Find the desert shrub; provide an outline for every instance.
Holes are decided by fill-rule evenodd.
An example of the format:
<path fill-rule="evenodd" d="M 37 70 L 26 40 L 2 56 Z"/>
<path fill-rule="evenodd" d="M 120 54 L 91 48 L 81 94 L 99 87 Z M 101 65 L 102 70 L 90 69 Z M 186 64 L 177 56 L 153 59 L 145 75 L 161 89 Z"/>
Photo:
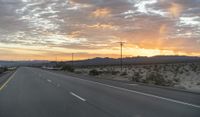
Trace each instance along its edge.
<path fill-rule="evenodd" d="M 3 72 L 3 69 L 1 67 L 0 69 L 0 74 L 4 73 Z"/>
<path fill-rule="evenodd" d="M 160 67 L 159 65 L 154 65 L 153 68 L 154 71 L 159 71 L 160 70 L 159 66 Z"/>
<path fill-rule="evenodd" d="M 126 76 L 127 74 L 127 72 L 123 72 L 119 75 L 122 76 Z"/>
<path fill-rule="evenodd" d="M 176 78 L 174 78 L 173 81 L 176 82 L 180 82 L 180 79 Z"/>
<path fill-rule="evenodd" d="M 82 74 L 82 71 L 75 71 L 76 74 Z"/>
<path fill-rule="evenodd" d="M 192 71 L 196 72 L 198 68 L 199 67 L 195 64 L 191 64 L 190 66 Z"/>
<path fill-rule="evenodd" d="M 140 82 L 140 81 L 142 77 L 139 72 L 134 72 L 133 76 L 132 77 L 132 81 L 139 82 Z"/>
<path fill-rule="evenodd" d="M 163 86 L 174 86 L 176 84 L 171 80 L 165 80 L 165 85 Z"/>
<path fill-rule="evenodd" d="M 8 69 L 9 68 L 5 67 L 3 69 L 4 73 L 6 71 L 8 71 Z"/>
<path fill-rule="evenodd" d="M 110 70 L 109 70 L 105 71 L 101 71 L 101 73 L 111 75 L 116 75 L 121 72 L 118 71 Z"/>
<path fill-rule="evenodd" d="M 114 75 L 120 74 L 119 73 L 119 71 L 112 71 L 111 74 Z"/>
<path fill-rule="evenodd" d="M 183 74 L 185 72 L 181 70 L 179 73 L 179 74 Z"/>
<path fill-rule="evenodd" d="M 171 82 L 164 79 L 164 78 L 160 73 L 156 72 L 151 72 L 146 78 L 146 79 L 145 83 L 149 83 L 157 85 L 166 86 L 170 85 L 169 84 L 170 82 L 171 84 Z"/>
<path fill-rule="evenodd" d="M 0 70 L 0 74 L 2 74 L 4 72 L 8 71 L 8 68 L 6 67 L 1 67 Z"/>
<path fill-rule="evenodd" d="M 72 72 L 76 71 L 74 69 L 74 68 L 68 65 L 63 65 L 61 70 Z"/>
<path fill-rule="evenodd" d="M 100 71 L 96 70 L 97 69 L 93 69 L 89 71 L 89 75 L 95 76 L 100 75 Z"/>
<path fill-rule="evenodd" d="M 174 73 L 178 73 L 180 69 L 180 67 L 178 65 L 173 71 Z"/>

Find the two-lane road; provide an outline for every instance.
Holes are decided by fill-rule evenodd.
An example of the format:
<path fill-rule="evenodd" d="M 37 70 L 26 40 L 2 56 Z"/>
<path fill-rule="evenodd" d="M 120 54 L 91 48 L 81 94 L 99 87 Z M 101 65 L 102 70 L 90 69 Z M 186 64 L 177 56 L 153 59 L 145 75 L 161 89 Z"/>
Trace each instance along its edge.
<path fill-rule="evenodd" d="M 125 88 L 88 80 L 76 78 L 69 76 L 58 74 L 43 70 L 34 68 L 19 68 L 4 84 L 4 85 L 0 90 L 0 117 L 200 117 L 200 107 L 199 103 L 200 99 L 200 95 L 185 92 L 181 92 L 187 97 L 192 97 L 190 98 L 183 98 L 184 100 L 179 99 L 175 98 L 174 99 L 140 91 L 133 90 Z M 130 87 L 138 88 L 134 85 Z"/>

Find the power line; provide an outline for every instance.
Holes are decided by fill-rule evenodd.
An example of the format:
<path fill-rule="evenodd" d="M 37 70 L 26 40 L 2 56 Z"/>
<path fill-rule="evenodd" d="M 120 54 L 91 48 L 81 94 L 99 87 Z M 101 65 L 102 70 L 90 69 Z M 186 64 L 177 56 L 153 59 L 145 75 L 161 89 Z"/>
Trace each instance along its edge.
<path fill-rule="evenodd" d="M 121 56 L 120 57 L 120 61 L 121 71 L 122 73 L 123 67 L 123 46 L 125 42 L 121 42 L 123 41 L 117 43 L 121 44 L 120 45 L 121 49 L 120 50 L 120 54 Z"/>

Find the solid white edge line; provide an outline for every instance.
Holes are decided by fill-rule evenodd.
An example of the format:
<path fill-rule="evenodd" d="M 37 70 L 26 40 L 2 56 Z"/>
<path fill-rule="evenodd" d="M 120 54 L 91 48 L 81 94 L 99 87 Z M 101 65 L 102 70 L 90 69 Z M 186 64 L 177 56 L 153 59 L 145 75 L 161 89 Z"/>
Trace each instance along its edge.
<path fill-rule="evenodd" d="M 130 92 L 135 93 L 146 96 L 151 97 L 152 97 L 156 98 L 161 99 L 172 102 L 184 105 L 191 106 L 196 108 L 200 108 L 200 105 L 197 105 L 185 102 L 176 100 L 174 99 L 167 98 L 155 95 L 141 92 L 127 89 L 125 88 L 118 87 L 105 84 L 97 82 L 87 80 L 83 79 L 85 80 L 78 78 L 81 80 L 91 82 L 97 84 L 102 85 L 113 88 L 121 90 Z"/>
<path fill-rule="evenodd" d="M 137 86 L 139 84 L 129 84 L 127 85 L 133 86 Z"/>
<path fill-rule="evenodd" d="M 76 77 L 70 76 L 68 77 L 75 78 L 76 78 L 80 80 L 89 82 L 97 84 L 102 85 L 113 88 L 121 90 L 130 92 L 135 93 L 146 96 L 151 97 L 157 98 L 158 99 L 162 99 L 167 101 L 172 102 L 179 104 L 185 105 L 197 108 L 200 108 L 200 105 L 193 104 L 177 100 L 169 98 L 167 98 L 151 94 L 147 93 L 145 93 L 137 91 L 131 90 L 124 88 L 113 86 L 97 82 L 83 79 Z M 59 76 L 58 75 L 65 77 L 67 76 L 65 75 L 59 74 L 51 72 L 47 72 L 52 74 L 55 75 Z"/>
<path fill-rule="evenodd" d="M 72 92 L 70 92 L 70 94 L 83 101 L 87 101 L 85 99 Z"/>

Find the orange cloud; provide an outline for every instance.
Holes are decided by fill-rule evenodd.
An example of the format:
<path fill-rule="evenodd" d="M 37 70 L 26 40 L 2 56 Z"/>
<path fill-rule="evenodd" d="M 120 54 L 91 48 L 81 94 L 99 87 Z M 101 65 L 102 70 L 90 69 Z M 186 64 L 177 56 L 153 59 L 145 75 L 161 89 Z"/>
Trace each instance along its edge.
<path fill-rule="evenodd" d="M 181 12 L 182 12 L 183 8 L 183 6 L 179 4 L 175 3 L 171 3 L 171 5 L 169 9 L 168 9 L 170 13 L 173 17 L 179 17 Z"/>
<path fill-rule="evenodd" d="M 68 34 L 68 36 L 72 38 L 80 37 L 79 36 L 83 33 L 80 31 L 74 31 Z"/>
<path fill-rule="evenodd" d="M 100 9 L 95 9 L 97 10 L 93 11 L 91 15 L 94 17 L 102 17 L 100 18 L 104 17 L 107 17 L 111 12 L 111 10 L 107 8 L 98 8 Z"/>
<path fill-rule="evenodd" d="M 111 29 L 117 30 L 117 27 L 110 24 L 104 24 L 99 23 L 92 25 L 88 26 L 89 28 L 102 29 L 110 29 L 113 30 Z"/>

